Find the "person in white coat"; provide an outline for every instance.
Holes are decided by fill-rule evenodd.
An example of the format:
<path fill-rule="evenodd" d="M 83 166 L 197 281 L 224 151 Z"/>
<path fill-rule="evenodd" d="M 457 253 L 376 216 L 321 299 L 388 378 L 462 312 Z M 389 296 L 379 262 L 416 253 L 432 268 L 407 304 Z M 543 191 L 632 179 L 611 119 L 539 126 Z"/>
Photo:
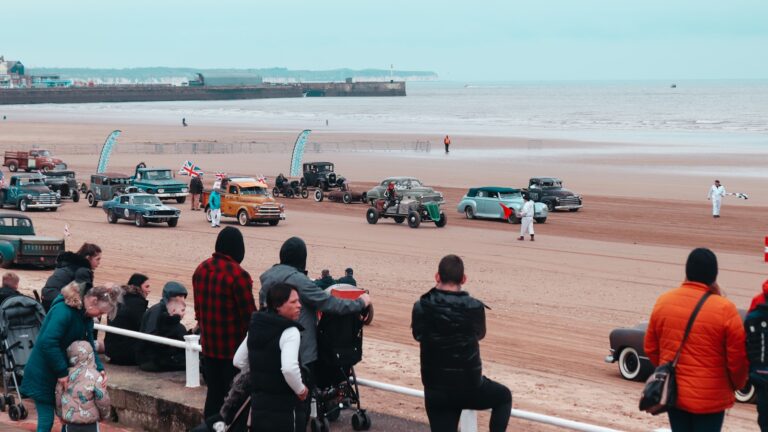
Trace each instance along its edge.
<path fill-rule="evenodd" d="M 530 234 L 530 240 L 534 242 L 534 229 L 533 225 L 534 211 L 534 202 L 532 201 L 526 192 L 523 196 L 524 203 L 520 212 L 521 218 L 521 228 L 520 235 L 517 239 L 523 241 L 526 234 Z"/>
<path fill-rule="evenodd" d="M 719 218 L 722 198 L 726 195 L 725 187 L 721 185 L 719 180 L 715 180 L 709 191 L 708 196 L 708 200 L 712 200 L 712 213 L 714 218 Z"/>

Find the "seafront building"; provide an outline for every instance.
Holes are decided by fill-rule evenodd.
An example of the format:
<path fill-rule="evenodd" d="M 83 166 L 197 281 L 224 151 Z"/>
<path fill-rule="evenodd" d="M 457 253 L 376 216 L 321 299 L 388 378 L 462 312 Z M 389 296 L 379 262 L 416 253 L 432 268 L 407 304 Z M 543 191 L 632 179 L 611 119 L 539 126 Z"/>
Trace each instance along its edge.
<path fill-rule="evenodd" d="M 59 76 L 55 75 L 35 76 L 26 74 L 24 65 L 19 60 L 5 60 L 4 56 L 0 56 L 0 88 L 40 88 L 69 87 L 73 85 L 72 80 L 62 80 Z"/>

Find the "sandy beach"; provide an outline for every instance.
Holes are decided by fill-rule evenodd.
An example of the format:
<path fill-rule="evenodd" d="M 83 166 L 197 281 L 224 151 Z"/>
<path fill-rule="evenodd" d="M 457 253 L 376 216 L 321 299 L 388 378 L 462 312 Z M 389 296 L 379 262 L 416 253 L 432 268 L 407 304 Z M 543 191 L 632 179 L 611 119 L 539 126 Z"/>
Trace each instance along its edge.
<path fill-rule="evenodd" d="M 616 365 L 604 364 L 610 330 L 647 320 L 658 295 L 683 281 L 685 258 L 692 247 L 703 246 L 713 248 L 720 262 L 720 285 L 737 307 L 746 308 L 768 273 L 762 258 L 768 200 L 765 191 L 768 148 L 744 146 L 723 150 L 722 146 L 679 143 L 675 145 L 572 141 L 556 139 L 454 135 L 450 155 L 443 154 L 441 133 L 359 132 L 332 127 L 313 130 L 304 160 L 328 160 L 357 188 L 366 190 L 388 175 L 412 175 L 445 194 L 448 225 L 442 229 L 427 225 L 415 230 L 386 221 L 373 226 L 365 222 L 365 205 L 282 199 L 288 219 L 276 227 L 256 226 L 242 228 L 247 248 L 244 266 L 255 278 L 278 260 L 279 246 L 290 236 L 302 236 L 309 246 L 308 268 L 315 278 L 326 267 L 338 278 L 347 266 L 353 267 L 360 286 L 370 289 L 377 315 L 366 331 L 365 359 L 356 370 L 363 377 L 420 389 L 418 348 L 409 330 L 411 304 L 433 285 L 438 260 L 447 253 L 463 256 L 469 281 L 465 288 L 488 304 L 488 334 L 480 346 L 487 375 L 508 385 L 513 391 L 514 407 L 630 431 L 646 431 L 667 425 L 666 417 L 652 417 L 638 412 L 637 401 L 642 384 L 621 379 Z M 0 124 L 0 150 L 21 150 L 35 145 L 51 149 L 86 181 L 95 170 L 102 141 L 115 128 L 123 130 L 108 170 L 129 173 L 138 162 L 178 169 L 184 160 L 192 160 L 205 171 L 267 176 L 271 184 L 278 172 L 288 173 L 291 147 L 299 131 L 291 128 L 258 128 L 244 124 L 227 125 L 201 124 L 185 128 L 160 122 L 53 116 L 44 110 L 26 110 Z M 217 232 L 207 224 L 202 213 L 189 211 L 189 204 L 179 205 L 183 212 L 178 228 L 152 227 L 140 229 L 126 222 L 108 226 L 103 210 L 68 202 L 57 212 L 30 212 L 39 234 L 62 236 L 65 224 L 69 225 L 68 249 L 76 249 L 84 241 L 97 243 L 105 250 L 101 266 L 96 272 L 96 282 L 125 282 L 134 270 L 149 274 L 153 283 L 152 301 L 159 298 L 162 284 L 177 279 L 191 288 L 191 276 L 197 264 L 212 253 Z M 520 226 L 493 221 L 467 220 L 455 208 L 468 187 L 484 185 L 523 187 L 530 176 L 559 176 L 567 187 L 584 196 L 583 211 L 551 214 L 546 223 L 536 225 L 536 243 L 514 241 Z M 422 401 L 364 389 L 363 401 L 372 409 L 426 422 Z M 758 431 L 754 405 L 737 405 L 726 414 L 724 431 Z M 749 201 L 726 196 L 720 220 L 713 220 L 706 194 L 714 178 L 719 178 L 730 192 L 750 193 Z M 235 153 L 180 153 L 173 150 L 196 143 L 250 151 Z M 49 272 L 18 269 L 25 290 L 39 289 Z M 510 429 L 540 431 L 553 429 L 512 419 Z M 191 326 L 194 318 L 189 307 L 186 322 Z"/>

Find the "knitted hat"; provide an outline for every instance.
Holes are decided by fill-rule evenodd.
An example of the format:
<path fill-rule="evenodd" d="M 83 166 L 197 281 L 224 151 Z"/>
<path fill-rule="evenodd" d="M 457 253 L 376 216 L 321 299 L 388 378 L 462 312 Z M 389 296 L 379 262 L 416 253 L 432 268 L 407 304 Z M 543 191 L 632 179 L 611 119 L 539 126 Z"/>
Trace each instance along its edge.
<path fill-rule="evenodd" d="M 162 295 L 162 300 L 165 301 L 169 300 L 171 297 L 182 296 L 186 298 L 188 294 L 186 287 L 182 284 L 178 282 L 174 281 L 169 281 L 164 285 Z"/>
<path fill-rule="evenodd" d="M 305 242 L 300 237 L 292 237 L 285 241 L 280 250 L 280 263 L 286 265 L 292 266 L 301 271 L 306 269 L 307 250 Z"/>
<path fill-rule="evenodd" d="M 239 229 L 232 227 L 226 227 L 218 235 L 215 247 L 215 251 L 230 257 L 239 263 L 243 262 L 245 251 L 245 247 L 242 234 Z"/>
<path fill-rule="evenodd" d="M 710 285 L 716 281 L 718 273 L 718 266 L 715 254 L 710 250 L 706 248 L 696 248 L 689 255 L 686 264 L 686 277 L 688 281 L 697 282 Z"/>

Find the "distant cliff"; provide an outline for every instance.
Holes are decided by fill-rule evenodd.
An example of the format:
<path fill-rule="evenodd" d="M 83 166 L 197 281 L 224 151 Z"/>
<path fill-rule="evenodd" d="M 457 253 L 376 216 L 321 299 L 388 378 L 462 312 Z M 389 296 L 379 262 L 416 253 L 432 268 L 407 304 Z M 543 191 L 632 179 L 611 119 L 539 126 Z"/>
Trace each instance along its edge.
<path fill-rule="evenodd" d="M 202 73 L 206 78 L 251 77 L 260 77 L 266 82 L 290 83 L 301 82 L 344 82 L 347 78 L 351 78 L 355 81 L 390 81 L 390 71 L 385 69 L 339 69 L 315 71 L 309 70 L 290 70 L 286 68 L 232 69 L 206 69 L 161 67 L 112 69 L 27 67 L 26 73 L 33 75 L 58 75 L 62 78 L 77 81 L 111 84 L 128 84 L 133 83 L 156 84 L 180 84 L 197 77 L 196 73 Z M 436 72 L 426 71 L 411 71 L 393 70 L 391 74 L 392 80 L 401 81 L 434 80 L 438 78 Z"/>

